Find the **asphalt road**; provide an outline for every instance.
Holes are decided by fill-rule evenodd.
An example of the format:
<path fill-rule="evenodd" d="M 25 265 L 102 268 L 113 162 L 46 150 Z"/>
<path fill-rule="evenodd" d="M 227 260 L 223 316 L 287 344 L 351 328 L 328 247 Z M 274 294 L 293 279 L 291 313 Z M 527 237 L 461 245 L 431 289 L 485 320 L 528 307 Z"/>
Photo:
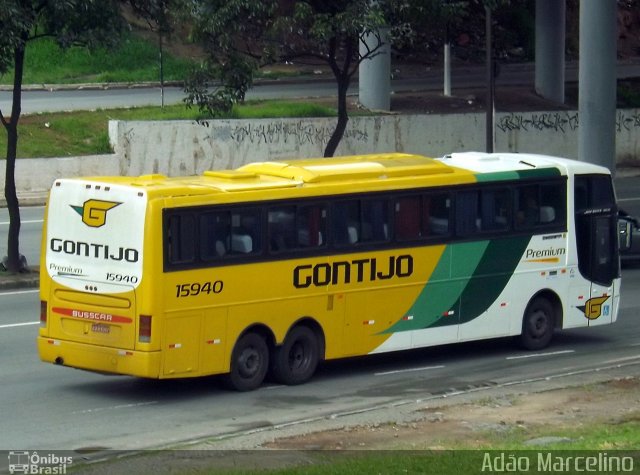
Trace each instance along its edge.
<path fill-rule="evenodd" d="M 171 445 L 183 441 L 238 433 L 313 419 L 332 418 L 385 405 L 395 405 L 435 396 L 547 378 L 558 378 L 640 364 L 640 291 L 640 266 L 624 268 L 622 302 L 618 323 L 608 326 L 567 331 L 558 334 L 551 347 L 539 352 L 519 351 L 510 339 L 464 344 L 332 362 L 323 365 L 314 379 L 305 385 L 290 387 L 268 384 L 253 393 L 235 393 L 224 389 L 217 377 L 175 381 L 151 381 L 122 376 L 107 376 L 41 363 L 38 358 L 35 341 L 39 311 L 38 294 L 35 289 L 0 293 L 0 429 L 0 450 L 64 449 L 69 450 L 131 449 Z M 619 198 L 633 214 L 640 211 L 639 177 L 616 179 Z M 22 230 L 34 241 L 39 232 L 37 221 L 41 208 L 23 209 L 23 217 L 34 221 L 31 228 Z M 26 255 L 35 255 L 37 250 L 25 244 Z M 6 209 L 0 213 L 0 227 L 6 220 Z"/>
<path fill-rule="evenodd" d="M 161 104 L 161 90 L 157 87 L 132 88 L 112 87 L 105 89 L 92 85 L 83 88 L 73 87 L 41 86 L 35 85 L 23 90 L 22 113 L 50 112 L 72 110 L 94 110 L 100 108 L 132 107 Z M 247 94 L 247 99 L 302 98 L 307 97 L 328 97 L 336 95 L 336 87 L 333 78 L 329 73 L 306 80 L 263 81 L 256 84 Z M 441 90 L 443 82 L 443 71 L 437 68 L 426 68 L 417 76 L 396 78 L 392 82 L 392 90 L 396 92 L 408 91 Z M 499 75 L 496 80 L 497 86 L 516 85 L 534 85 L 534 71 L 532 62 L 523 64 L 506 64 L 501 66 Z M 485 71 L 482 65 L 456 66 L 452 71 L 452 89 L 478 87 L 486 84 Z M 618 65 L 617 72 L 618 78 L 640 77 L 640 63 L 626 62 Z M 180 103 L 185 95 L 180 87 L 166 87 L 164 91 L 164 104 Z M 9 114 L 11 102 L 11 92 L 5 87 L 0 93 L 0 109 L 5 115 Z M 565 75 L 566 81 L 577 81 L 578 77 L 577 63 L 567 63 Z M 349 90 L 349 94 L 358 94 L 357 78 Z"/>
<path fill-rule="evenodd" d="M 536 352 L 524 352 L 516 349 L 510 340 L 465 344 L 349 360 L 325 364 L 310 383 L 292 387 L 267 385 L 251 393 L 235 393 L 223 389 L 217 377 L 178 381 L 150 381 L 121 376 L 104 376 L 38 362 L 35 341 L 38 302 L 36 292 L 17 292 L 0 294 L 3 311 L 0 326 L 0 381 L 0 409 L 3 414 L 0 435 L 0 449 L 25 450 L 43 449 L 58 450 L 136 449 L 171 445 L 187 440 L 218 436 L 317 418 L 334 417 L 383 405 L 399 404 L 436 395 L 538 379 L 551 378 L 639 363 L 640 325 L 637 318 L 640 308 L 639 292 L 626 291 L 619 320 L 615 325 L 562 332 L 547 350 Z M 625 289 L 640 289 L 640 269 L 625 270 Z"/>

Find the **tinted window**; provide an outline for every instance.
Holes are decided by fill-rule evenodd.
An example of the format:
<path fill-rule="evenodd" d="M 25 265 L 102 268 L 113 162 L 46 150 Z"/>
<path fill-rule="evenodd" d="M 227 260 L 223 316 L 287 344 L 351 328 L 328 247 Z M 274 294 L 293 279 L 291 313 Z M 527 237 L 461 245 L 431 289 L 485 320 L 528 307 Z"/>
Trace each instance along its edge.
<path fill-rule="evenodd" d="M 273 252 L 321 247 L 326 245 L 326 220 L 327 214 L 325 205 L 312 204 L 314 205 L 300 205 L 278 206 L 270 208 L 268 212 L 268 223 L 269 249 Z"/>
<path fill-rule="evenodd" d="M 456 233 L 462 236 L 467 236 L 482 232 L 497 231 L 503 231 L 509 229 L 511 210 L 509 189 L 486 189 L 482 190 L 473 190 L 460 192 L 457 194 L 456 209 Z"/>
<path fill-rule="evenodd" d="M 516 229 L 532 229 L 538 227 L 543 227 L 557 225 L 563 225 L 566 220 L 566 187 L 564 183 L 552 184 L 533 184 L 520 186 L 516 186 L 514 191 L 515 225 Z"/>
<path fill-rule="evenodd" d="M 353 245 L 363 243 L 385 242 L 389 240 L 389 199 L 363 199 L 338 202 L 333 206 L 333 232 L 335 244 L 339 246 Z"/>
<path fill-rule="evenodd" d="M 399 241 L 406 241 L 441 236 L 449 234 L 449 221 L 450 199 L 448 193 L 430 193 L 429 194 L 401 197 L 396 199 L 394 205 L 394 216 L 395 238 Z"/>

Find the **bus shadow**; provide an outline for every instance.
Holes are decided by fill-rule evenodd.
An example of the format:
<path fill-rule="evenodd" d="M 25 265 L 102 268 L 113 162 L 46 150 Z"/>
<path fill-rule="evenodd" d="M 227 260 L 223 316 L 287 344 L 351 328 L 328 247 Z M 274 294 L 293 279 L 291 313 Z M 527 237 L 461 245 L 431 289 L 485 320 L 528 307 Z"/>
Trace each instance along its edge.
<path fill-rule="evenodd" d="M 321 363 L 314 377 L 296 390 L 301 395 L 313 391 L 314 385 L 325 385 L 343 381 L 350 381 L 395 373 L 416 374 L 413 391 L 419 390 L 434 394 L 442 393 L 443 388 L 475 386 L 488 386 L 494 384 L 490 379 L 475 378 L 473 369 L 502 368 L 506 357 L 536 353 L 519 348 L 513 337 L 502 338 L 437 346 L 426 348 L 339 359 Z M 106 397 L 126 402 L 152 401 L 162 403 L 207 399 L 213 397 L 225 399 L 243 397 L 254 393 L 239 393 L 227 388 L 221 376 L 158 380 L 132 377 L 94 374 L 92 380 L 66 386 L 71 391 L 97 397 Z M 580 350 L 601 345 L 610 345 L 612 338 L 584 329 L 558 332 L 550 346 L 537 353 L 550 353 L 567 350 Z M 376 383 L 376 390 L 369 391 L 366 395 L 373 396 L 397 390 L 402 393 L 400 381 Z M 441 371 L 441 367 L 451 367 L 457 364 L 464 365 L 451 376 L 449 370 Z M 268 376 L 262 388 L 278 385 Z M 513 367 L 504 371 L 517 371 Z"/>
<path fill-rule="evenodd" d="M 90 397 L 106 397 L 123 401 L 151 401 L 163 403 L 168 403 L 193 399 L 202 399 L 217 395 L 230 394 L 231 392 L 225 388 L 219 376 L 211 376 L 194 378 L 166 379 L 162 380 L 120 376 L 104 375 L 101 381 L 86 382 L 67 386 L 73 393 L 83 393 Z"/>

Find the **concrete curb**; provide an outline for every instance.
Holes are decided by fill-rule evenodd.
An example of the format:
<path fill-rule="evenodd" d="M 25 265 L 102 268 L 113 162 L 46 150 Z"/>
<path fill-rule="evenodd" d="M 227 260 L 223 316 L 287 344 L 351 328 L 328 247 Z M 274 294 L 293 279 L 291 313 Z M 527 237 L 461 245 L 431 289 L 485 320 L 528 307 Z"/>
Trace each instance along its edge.
<path fill-rule="evenodd" d="M 5 272 L 0 272 L 0 291 L 7 290 L 26 289 L 39 287 L 39 268 L 35 267 L 26 272 L 16 274 Z"/>

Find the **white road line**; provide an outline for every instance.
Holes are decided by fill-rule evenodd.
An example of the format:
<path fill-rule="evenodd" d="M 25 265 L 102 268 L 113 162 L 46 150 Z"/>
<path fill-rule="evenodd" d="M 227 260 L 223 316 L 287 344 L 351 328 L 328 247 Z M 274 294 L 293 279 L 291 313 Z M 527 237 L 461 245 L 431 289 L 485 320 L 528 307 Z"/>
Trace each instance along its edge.
<path fill-rule="evenodd" d="M 386 375 L 404 373 L 409 372 L 422 371 L 436 369 L 440 369 L 446 367 L 443 365 L 437 365 L 439 366 L 434 366 L 414 368 L 405 369 L 374 373 L 375 376 L 382 376 Z"/>
<path fill-rule="evenodd" d="M 31 290 L 11 291 L 4 292 L 0 292 L 0 296 L 9 295 L 16 295 L 34 293 L 38 293 L 40 289 L 31 289 Z"/>
<path fill-rule="evenodd" d="M 528 358 L 534 358 L 539 357 L 559 355 L 560 354 L 575 353 L 575 350 L 563 350 L 561 351 L 542 353 L 531 354 L 515 356 L 506 357 L 505 359 L 508 360 L 523 359 Z"/>
<path fill-rule="evenodd" d="M 37 325 L 41 322 L 37 321 L 35 322 L 30 322 L 20 323 L 8 324 L 0 325 L 0 329 L 11 328 L 24 326 Z"/>
<path fill-rule="evenodd" d="M 158 401 L 149 401 L 147 402 L 134 403 L 111 406 L 80 410 L 71 412 L 71 414 L 87 414 L 100 412 L 105 411 L 110 411 L 114 410 L 134 408 L 151 405 L 158 404 Z"/>
<path fill-rule="evenodd" d="M 640 355 L 633 355 L 635 356 L 626 357 L 610 360 L 603 362 L 603 364 L 608 364 L 617 363 L 636 360 L 640 359 Z"/>

